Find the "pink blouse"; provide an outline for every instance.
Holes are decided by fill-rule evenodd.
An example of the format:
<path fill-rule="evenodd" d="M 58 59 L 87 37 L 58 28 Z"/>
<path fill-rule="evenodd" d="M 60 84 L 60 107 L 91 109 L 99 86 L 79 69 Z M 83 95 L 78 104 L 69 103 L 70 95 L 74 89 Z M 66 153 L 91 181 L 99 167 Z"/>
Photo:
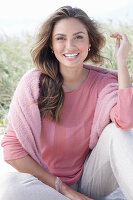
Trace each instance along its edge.
<path fill-rule="evenodd" d="M 102 74 L 91 69 L 87 78 L 78 89 L 74 91 L 69 93 L 65 93 L 65 99 L 62 111 L 60 123 L 56 123 L 47 119 L 42 118 L 41 144 L 42 150 L 42 157 L 47 165 L 51 173 L 61 178 L 63 182 L 69 185 L 73 184 L 77 181 L 80 176 L 82 172 L 83 166 L 85 159 L 89 152 L 89 145 L 90 132 L 98 96 L 103 87 L 105 87 L 108 83 L 117 82 L 117 78 L 110 74 Z M 117 127 L 124 129 L 128 129 L 133 127 L 133 88 L 127 88 L 125 89 L 118 90 L 118 95 L 117 104 L 111 109 L 110 116 L 111 120 L 115 123 Z M 11 124 L 9 124 L 6 131 L 2 144 L 4 151 L 4 156 L 5 160 L 11 160 L 19 158 L 24 157 L 28 154 L 23 148 L 19 142 L 13 129 Z"/>

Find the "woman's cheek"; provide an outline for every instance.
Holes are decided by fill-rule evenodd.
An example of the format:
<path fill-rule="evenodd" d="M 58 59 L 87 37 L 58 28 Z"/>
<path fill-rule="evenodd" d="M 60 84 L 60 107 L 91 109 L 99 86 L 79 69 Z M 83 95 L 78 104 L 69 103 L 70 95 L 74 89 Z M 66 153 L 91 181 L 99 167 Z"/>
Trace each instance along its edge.
<path fill-rule="evenodd" d="M 62 45 L 56 45 L 54 49 L 54 52 L 61 53 L 63 50 L 64 49 Z"/>

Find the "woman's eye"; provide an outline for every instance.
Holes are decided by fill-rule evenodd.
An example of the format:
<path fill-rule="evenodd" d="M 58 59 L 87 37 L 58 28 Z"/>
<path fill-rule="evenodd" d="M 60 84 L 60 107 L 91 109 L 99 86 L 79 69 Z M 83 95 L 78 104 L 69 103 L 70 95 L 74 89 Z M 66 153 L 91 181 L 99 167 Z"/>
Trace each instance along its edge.
<path fill-rule="evenodd" d="M 57 38 L 57 40 L 64 40 L 66 39 L 62 37 L 58 37 L 60 38 Z"/>
<path fill-rule="evenodd" d="M 76 39 L 83 39 L 83 36 L 79 36 L 81 35 L 77 36 L 76 35 Z"/>

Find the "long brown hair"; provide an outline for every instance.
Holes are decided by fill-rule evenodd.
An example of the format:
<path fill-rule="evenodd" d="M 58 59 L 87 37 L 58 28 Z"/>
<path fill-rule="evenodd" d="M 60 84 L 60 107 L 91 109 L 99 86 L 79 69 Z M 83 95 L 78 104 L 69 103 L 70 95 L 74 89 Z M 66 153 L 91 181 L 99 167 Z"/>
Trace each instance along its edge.
<path fill-rule="evenodd" d="M 50 47 L 51 45 L 52 34 L 54 26 L 59 20 L 66 18 L 75 18 L 81 21 L 85 26 L 88 32 L 88 34 L 91 46 L 91 50 L 89 51 L 85 61 L 89 60 L 93 62 L 94 63 L 103 63 L 103 58 L 100 54 L 100 51 L 102 47 L 103 47 L 105 43 L 105 39 L 103 35 L 99 32 L 98 27 L 96 22 L 90 18 L 88 16 L 84 11 L 78 8 L 73 8 L 70 6 L 64 6 L 55 11 L 43 24 L 40 29 L 36 39 L 36 41 L 32 49 L 31 50 L 31 55 L 34 63 L 37 69 L 41 71 L 40 84 L 40 95 L 38 100 L 38 104 L 40 111 L 41 115 L 45 117 L 49 117 L 57 122 L 59 122 L 61 114 L 61 110 L 64 102 L 64 92 L 62 86 L 63 82 L 63 78 L 60 72 L 59 67 L 59 62 L 56 58 Z"/>

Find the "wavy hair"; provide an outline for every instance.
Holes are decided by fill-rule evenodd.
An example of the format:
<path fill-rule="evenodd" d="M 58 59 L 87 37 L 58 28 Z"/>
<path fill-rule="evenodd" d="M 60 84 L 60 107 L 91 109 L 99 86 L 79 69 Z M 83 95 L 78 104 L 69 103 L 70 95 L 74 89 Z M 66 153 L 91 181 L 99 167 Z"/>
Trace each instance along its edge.
<path fill-rule="evenodd" d="M 97 64 L 97 63 L 102 64 L 103 62 L 103 58 L 100 54 L 100 50 L 105 44 L 105 39 L 103 35 L 99 32 L 98 28 L 98 24 L 93 20 L 82 10 L 78 8 L 73 8 L 70 6 L 64 6 L 55 11 L 41 26 L 36 38 L 36 41 L 31 50 L 31 55 L 34 63 L 37 69 L 41 71 L 40 82 L 40 94 L 38 100 L 38 105 L 40 110 L 41 116 L 45 117 L 49 117 L 57 122 L 61 121 L 60 120 L 62 107 L 64 102 L 64 92 L 62 86 L 63 82 L 63 78 L 60 72 L 59 67 L 59 62 L 56 58 L 50 47 L 51 46 L 52 34 L 55 24 L 60 20 L 66 18 L 74 18 L 80 20 L 85 26 L 88 33 L 89 38 L 91 46 L 91 50 L 89 51 L 85 61 L 89 60 Z"/>

